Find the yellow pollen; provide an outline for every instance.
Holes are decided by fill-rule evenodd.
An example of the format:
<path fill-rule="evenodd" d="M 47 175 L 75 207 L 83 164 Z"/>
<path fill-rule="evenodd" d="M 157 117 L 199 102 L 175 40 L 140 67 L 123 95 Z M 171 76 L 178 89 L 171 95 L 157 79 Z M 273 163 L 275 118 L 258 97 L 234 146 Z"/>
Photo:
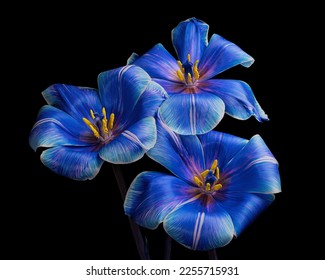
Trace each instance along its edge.
<path fill-rule="evenodd" d="M 193 178 L 196 184 L 201 187 L 202 185 L 203 187 L 203 183 L 202 182 L 198 177 L 194 176 Z"/>
<path fill-rule="evenodd" d="M 112 130 L 113 126 L 114 126 L 114 121 L 115 117 L 114 113 L 111 113 L 110 116 L 109 120 L 108 129 Z"/>
<path fill-rule="evenodd" d="M 190 62 L 191 61 L 191 57 L 189 53 L 187 56 L 187 60 Z"/>
<path fill-rule="evenodd" d="M 102 129 L 104 132 L 104 133 L 108 134 L 109 130 L 108 129 L 108 121 L 106 115 L 106 110 L 103 106 L 102 110 L 103 116 L 104 116 L 102 120 Z"/>
<path fill-rule="evenodd" d="M 95 137 L 100 138 L 100 135 L 97 127 L 87 119 L 86 118 L 82 118 L 82 119 L 86 124 L 92 131 Z"/>
<path fill-rule="evenodd" d="M 217 179 L 220 179 L 220 172 L 219 167 L 216 167 L 216 170 L 215 175 Z"/>
<path fill-rule="evenodd" d="M 196 61 L 193 68 L 194 76 L 197 81 L 199 79 L 199 75 L 198 66 L 199 60 L 196 60 Z"/>
<path fill-rule="evenodd" d="M 185 78 L 184 80 L 184 76 L 181 70 L 177 70 L 176 73 L 179 79 L 184 82 Z"/>
<path fill-rule="evenodd" d="M 222 185 L 220 184 L 216 184 L 213 188 L 214 191 L 217 191 L 221 189 L 222 187 Z"/>
<path fill-rule="evenodd" d="M 183 74 L 185 71 L 181 62 L 181 61 L 178 60 L 177 62 L 180 69 Z"/>
<path fill-rule="evenodd" d="M 206 176 L 209 172 L 208 168 L 207 170 L 203 171 L 201 174 L 202 177 L 206 177 Z"/>
<path fill-rule="evenodd" d="M 95 119 L 95 116 L 93 110 L 90 109 L 90 112 L 92 119 Z"/>
<path fill-rule="evenodd" d="M 214 160 L 212 164 L 210 169 L 214 172 L 218 164 L 218 160 Z"/>
<path fill-rule="evenodd" d="M 206 183 L 206 190 L 209 191 L 211 190 L 211 186 L 210 183 Z"/>
<path fill-rule="evenodd" d="M 192 77 L 190 73 L 188 73 L 188 77 L 187 78 L 188 82 L 192 82 Z"/>

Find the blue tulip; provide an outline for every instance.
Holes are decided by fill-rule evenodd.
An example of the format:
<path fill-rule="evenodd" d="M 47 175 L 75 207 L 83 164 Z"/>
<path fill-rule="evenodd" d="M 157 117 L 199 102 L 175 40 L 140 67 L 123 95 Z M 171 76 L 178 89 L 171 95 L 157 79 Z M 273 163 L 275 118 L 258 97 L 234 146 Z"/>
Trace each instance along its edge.
<path fill-rule="evenodd" d="M 214 33 L 208 43 L 208 25 L 204 22 L 195 18 L 191 18 L 180 23 L 172 32 L 172 41 L 178 57 L 178 61 L 166 50 L 162 44 L 158 44 L 142 56 L 133 53 L 127 63 L 138 65 L 147 71 L 149 75 L 167 91 L 169 97 L 162 105 L 159 110 L 159 115 L 166 125 L 179 134 L 188 135 L 203 134 L 213 129 L 221 120 L 225 113 L 237 119 L 244 120 L 253 115 L 258 121 L 269 120 L 257 101 L 249 85 L 242 81 L 225 79 L 211 79 L 216 75 L 237 65 L 248 67 L 254 62 L 253 58 L 233 43 Z"/>
<path fill-rule="evenodd" d="M 166 232 L 175 240 L 186 247 L 195 250 L 207 250 L 224 246 L 241 233 L 274 199 L 274 194 L 281 191 L 278 163 L 260 136 L 256 135 L 249 140 L 244 139 L 224 133 L 213 131 L 206 134 L 195 136 L 190 135 L 186 136 L 177 134 L 168 128 L 162 121 L 158 120 L 157 125 L 157 143 L 147 154 L 153 159 L 168 169 L 172 174 L 157 172 L 143 172 L 136 177 L 129 188 L 124 205 L 125 213 L 129 216 L 138 224 L 149 229 L 155 229 L 162 222 Z"/>
<path fill-rule="evenodd" d="M 42 152 L 41 157 L 43 164 L 58 174 L 77 180 L 92 179 L 97 175 L 104 161 L 116 164 L 131 163 L 141 158 L 156 143 L 156 129 L 155 116 L 158 108 L 167 95 L 162 87 L 153 81 L 144 70 L 136 66 L 127 66 L 101 73 L 98 78 L 99 90 L 89 88 L 60 84 L 52 85 L 42 93 L 48 104 L 42 107 L 38 115 L 37 120 L 31 131 L 29 141 L 31 147 L 35 150 L 39 147 L 49 148 Z"/>

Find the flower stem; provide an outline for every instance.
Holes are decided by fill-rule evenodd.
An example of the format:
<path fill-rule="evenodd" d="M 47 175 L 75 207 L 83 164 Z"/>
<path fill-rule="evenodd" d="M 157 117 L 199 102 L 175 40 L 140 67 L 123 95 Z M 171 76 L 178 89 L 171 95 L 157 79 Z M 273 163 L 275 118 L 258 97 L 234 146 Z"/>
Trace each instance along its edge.
<path fill-rule="evenodd" d="M 129 216 L 129 221 L 130 225 L 136 245 L 140 259 L 145 260 L 149 260 L 150 258 L 148 252 L 146 249 L 145 243 L 140 229 L 138 225 L 133 222 Z M 118 185 L 119 187 L 123 202 L 124 202 L 126 196 L 127 190 L 124 178 L 122 174 L 122 171 L 120 166 L 115 164 L 112 164 L 113 171 Z"/>
<path fill-rule="evenodd" d="M 165 260 L 170 260 L 171 250 L 171 245 L 172 241 L 171 237 L 167 234 L 166 235 L 164 250 L 164 256 L 163 256 Z"/>
<path fill-rule="evenodd" d="M 208 255 L 210 260 L 218 260 L 217 253 L 216 255 L 216 251 L 217 250 L 213 249 L 208 251 Z"/>

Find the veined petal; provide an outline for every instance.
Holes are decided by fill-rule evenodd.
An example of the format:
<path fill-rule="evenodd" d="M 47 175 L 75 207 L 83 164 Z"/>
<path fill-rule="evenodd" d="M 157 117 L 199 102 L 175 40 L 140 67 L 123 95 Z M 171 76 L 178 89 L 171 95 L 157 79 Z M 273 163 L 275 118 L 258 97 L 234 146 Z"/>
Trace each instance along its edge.
<path fill-rule="evenodd" d="M 92 149 L 92 147 L 68 147 L 60 146 L 48 149 L 42 152 L 41 157 L 42 163 L 56 173 L 63 176 L 76 180 L 82 180 L 93 179 L 97 174 L 102 166 L 103 160 L 99 157 L 97 152 Z"/>
<path fill-rule="evenodd" d="M 132 183 L 127 193 L 124 205 L 125 213 L 133 219 L 137 224 L 150 229 L 155 229 L 162 222 L 166 215 L 174 209 L 178 205 L 194 197 L 195 189 L 194 187 L 189 185 L 177 177 L 158 172 L 143 172 L 137 176 Z"/>
<path fill-rule="evenodd" d="M 274 195 L 268 194 L 257 194 L 234 192 L 226 193 L 221 201 L 217 199 L 217 203 L 219 202 L 221 207 L 225 209 L 230 215 L 232 219 L 234 225 L 236 236 L 237 236 L 253 222 L 274 200 Z"/>
<path fill-rule="evenodd" d="M 153 80 L 164 88 L 164 89 L 168 94 L 169 95 L 173 94 L 177 94 L 182 92 L 187 89 L 186 88 L 185 84 L 182 82 L 176 82 L 162 79 L 158 79 L 154 78 Z"/>
<path fill-rule="evenodd" d="M 131 126 L 130 127 L 104 146 L 102 148 L 99 152 L 100 157 L 104 160 L 116 164 L 124 164 L 133 162 L 143 157 L 144 153 L 153 147 L 156 141 L 156 135 L 157 137 L 155 119 L 152 117 L 148 117 L 142 119 Z"/>
<path fill-rule="evenodd" d="M 89 133 L 81 122 L 79 122 L 68 114 L 54 107 L 46 105 L 41 108 L 38 115 L 37 120 L 31 131 L 29 138 L 29 143 L 31 147 L 35 150 L 39 147 L 48 147 L 64 145 L 75 146 L 88 146 L 92 139 L 93 138 L 89 137 Z"/>
<path fill-rule="evenodd" d="M 257 101 L 249 85 L 243 81 L 233 80 L 215 79 L 211 79 L 198 83 L 198 87 L 204 91 L 212 93 L 218 96 L 224 101 L 226 113 L 233 117 L 242 120 L 247 120 L 250 116 L 254 116 L 258 121 L 264 121 L 268 120 L 268 117 L 263 110 Z"/>
<path fill-rule="evenodd" d="M 155 145 L 151 150 L 147 152 L 148 156 L 165 167 L 177 176 L 188 182 L 188 183 L 193 182 L 193 176 L 200 173 L 204 168 L 204 159 L 203 150 L 197 136 L 181 136 L 174 133 L 174 132 L 158 119 L 157 122 L 157 141 Z"/>
<path fill-rule="evenodd" d="M 140 56 L 138 54 L 134 53 L 130 54 L 132 55 L 127 59 L 127 65 L 130 65 L 134 63 L 136 59 L 137 60 Z"/>
<path fill-rule="evenodd" d="M 151 94 L 146 91 L 149 84 L 151 89 L 153 88 L 152 81 L 148 74 L 142 68 L 132 65 L 127 66 L 101 73 L 98 78 L 99 90 L 100 97 L 108 115 L 115 113 L 115 119 L 114 123 L 118 126 L 124 126 L 130 122 L 134 123 L 136 121 L 140 118 L 132 112 L 136 109 L 137 104 L 141 98 L 143 94 L 149 95 Z M 155 98 L 152 96 L 157 92 L 152 92 L 150 97 L 155 99 L 151 102 L 147 101 L 146 104 L 151 107 L 142 109 L 145 112 L 147 108 L 150 113 L 152 111 L 152 107 L 158 106 Z M 158 98 L 162 99 L 162 95 L 157 97 Z"/>
<path fill-rule="evenodd" d="M 172 31 L 172 41 L 175 49 L 181 62 L 184 63 L 187 59 L 188 54 L 190 54 L 191 60 L 194 64 L 195 61 L 200 59 L 206 48 L 208 44 L 208 32 L 209 26 L 204 22 L 195 18 L 191 18 L 178 24 Z"/>
<path fill-rule="evenodd" d="M 82 121 L 82 117 L 83 118 L 91 119 L 90 110 L 91 109 L 95 112 L 101 112 L 102 108 L 99 98 L 98 91 L 95 89 L 62 84 L 55 84 L 46 89 L 42 94 L 48 104 L 58 108 L 67 113 L 76 119 Z"/>
<path fill-rule="evenodd" d="M 245 139 L 231 135 L 226 133 L 222 133 L 217 131 L 210 131 L 209 133 L 198 135 L 198 137 L 204 150 L 205 162 L 206 167 L 210 167 L 212 165 L 213 161 L 217 159 L 219 163 L 218 166 L 222 169 L 236 154 L 242 150 L 249 141 Z"/>
<path fill-rule="evenodd" d="M 216 34 L 213 34 L 206 49 L 199 62 L 198 67 L 200 74 L 200 80 L 205 80 L 209 79 L 222 72 L 228 69 L 240 64 L 245 67 L 251 66 L 254 61 L 254 59 L 235 44 L 231 42 Z"/>
<path fill-rule="evenodd" d="M 223 175 L 222 179 L 226 188 L 230 191 L 237 191 L 253 193 L 272 194 L 277 193 L 281 191 L 280 176 L 279 177 L 278 163 L 268 148 L 263 140 L 259 135 L 255 135 L 235 157 L 226 164 L 223 168 Z"/>
<path fill-rule="evenodd" d="M 142 68 L 153 78 L 163 79 L 177 82 L 180 80 L 177 76 L 176 72 L 179 68 L 175 58 L 166 50 L 162 44 L 156 44 L 153 48 L 143 55 L 136 59 L 133 63 L 138 66 Z"/>
<path fill-rule="evenodd" d="M 211 130 L 220 122 L 224 115 L 225 105 L 221 99 L 214 94 L 206 93 L 191 94 L 184 93 L 180 94 L 176 94 L 169 97 L 161 106 L 158 111 L 160 117 L 164 123 L 177 133 L 187 135 L 203 134 Z"/>
<path fill-rule="evenodd" d="M 174 239 L 181 244 L 190 249 L 197 250 L 209 250 L 227 245 L 232 239 L 234 235 L 234 226 L 230 216 L 211 196 L 201 194 L 191 199 L 182 203 L 166 216 L 163 223 L 165 231 Z"/>

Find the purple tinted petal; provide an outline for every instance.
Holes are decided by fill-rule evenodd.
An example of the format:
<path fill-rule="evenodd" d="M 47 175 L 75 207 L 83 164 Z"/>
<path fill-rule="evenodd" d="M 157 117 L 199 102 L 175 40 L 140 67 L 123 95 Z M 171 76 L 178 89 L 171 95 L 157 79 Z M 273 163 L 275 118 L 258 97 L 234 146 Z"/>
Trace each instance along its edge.
<path fill-rule="evenodd" d="M 176 134 L 163 123 L 159 120 L 157 120 L 157 141 L 154 147 L 148 151 L 147 155 L 165 167 L 177 176 L 183 179 L 189 183 L 193 181 L 193 177 L 204 170 L 204 158 L 202 148 L 197 137 L 198 136 L 190 136 L 185 140 L 181 136 Z"/>
<path fill-rule="evenodd" d="M 99 98 L 98 93 L 96 89 L 88 88 L 62 84 L 55 84 L 46 89 L 42 94 L 49 105 L 56 107 L 67 113 L 79 121 L 83 118 L 91 119 L 90 110 L 91 109 L 95 112 L 101 112 L 102 108 Z"/>
<path fill-rule="evenodd" d="M 242 120 L 247 120 L 250 116 L 254 116 L 258 121 L 264 121 L 268 120 L 268 117 L 263 110 L 257 101 L 251 89 L 248 84 L 242 81 L 232 80 L 211 79 L 211 80 L 202 81 L 197 86 L 204 91 L 209 92 L 215 94 L 223 100 L 225 104 L 226 113 L 233 117 Z"/>
<path fill-rule="evenodd" d="M 204 22 L 195 18 L 191 18 L 178 24 L 172 31 L 172 41 L 179 58 L 183 64 L 187 59 L 188 54 L 190 54 L 191 60 L 194 64 L 195 61 L 200 59 L 205 50 L 208 43 L 207 39 L 209 26 Z"/>
<path fill-rule="evenodd" d="M 179 204 L 191 198 L 195 189 L 180 179 L 176 177 L 157 172 L 143 172 L 137 176 L 132 183 L 128 191 L 124 204 L 125 213 L 133 219 L 137 224 L 150 229 L 155 229 L 162 222 L 166 215 L 170 212 Z"/>
<path fill-rule="evenodd" d="M 234 235 L 234 226 L 230 215 L 210 196 L 200 194 L 193 198 L 180 204 L 171 212 L 165 217 L 164 224 L 164 228 L 169 235 L 178 242 L 188 248 L 195 250 L 209 250 L 227 245 L 232 239 Z"/>
<path fill-rule="evenodd" d="M 138 66 L 142 68 L 153 78 L 168 80 L 177 82 L 180 80 L 177 76 L 176 72 L 179 68 L 175 58 L 166 50 L 162 44 L 156 44 L 153 48 L 143 55 L 136 59 L 133 63 Z"/>
<path fill-rule="evenodd" d="M 179 134 L 187 135 L 202 134 L 211 130 L 220 122 L 224 115 L 225 106 L 222 100 L 214 94 L 206 93 L 191 94 L 184 93 L 180 94 L 176 94 L 169 97 L 161 106 L 158 111 L 160 117 L 166 125 Z"/>
<path fill-rule="evenodd" d="M 56 147 L 45 150 L 41 155 L 41 160 L 45 166 L 46 166 L 56 173 L 63 176 L 76 180 L 83 180 L 92 179 L 96 176 L 100 169 L 102 165 L 103 161 L 99 157 L 97 152 L 90 147 L 67 147 L 59 146 L 61 147 Z"/>
<path fill-rule="evenodd" d="M 230 191 L 237 191 L 253 193 L 273 194 L 281 191 L 280 176 L 279 177 L 278 163 L 268 148 L 263 140 L 259 135 L 255 135 L 235 157 L 222 167 L 223 170 L 222 179 L 226 188 Z"/>
<path fill-rule="evenodd" d="M 233 43 L 214 33 L 198 65 L 198 69 L 200 74 L 200 80 L 205 80 L 209 79 L 222 72 L 228 69 L 240 64 L 243 66 L 247 67 L 251 66 L 254 61 L 254 59 Z"/>
<path fill-rule="evenodd" d="M 38 115 L 37 120 L 31 131 L 29 138 L 29 142 L 31 147 L 35 150 L 39 147 L 50 147 L 63 145 L 76 146 L 86 146 L 92 143 L 96 144 L 96 140 L 91 133 L 84 123 L 79 122 L 68 114 L 54 107 L 48 105 L 44 105 L 41 109 Z"/>
<path fill-rule="evenodd" d="M 185 84 L 182 82 L 176 82 L 167 80 L 159 79 L 155 79 L 157 78 L 153 79 L 153 80 L 163 87 L 168 94 L 175 94 L 183 92 L 186 88 Z"/>

